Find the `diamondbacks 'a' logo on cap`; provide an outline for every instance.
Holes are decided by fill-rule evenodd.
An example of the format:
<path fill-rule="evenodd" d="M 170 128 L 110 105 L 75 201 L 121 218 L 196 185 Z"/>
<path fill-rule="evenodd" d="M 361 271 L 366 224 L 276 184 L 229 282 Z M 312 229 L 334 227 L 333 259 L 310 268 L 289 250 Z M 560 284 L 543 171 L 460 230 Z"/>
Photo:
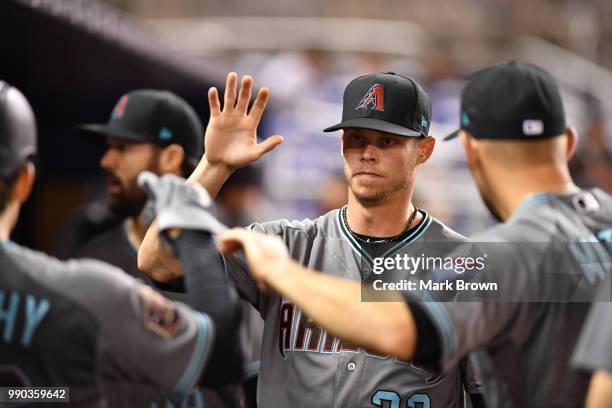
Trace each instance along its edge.
<path fill-rule="evenodd" d="M 383 86 L 379 84 L 374 84 L 363 97 L 356 107 L 355 110 L 363 109 L 368 111 L 368 109 L 382 111 L 384 110 Z"/>
<path fill-rule="evenodd" d="M 127 103 L 128 99 L 128 95 L 123 95 L 117 103 L 113 109 L 112 118 L 117 119 L 119 119 L 123 117 Z"/>

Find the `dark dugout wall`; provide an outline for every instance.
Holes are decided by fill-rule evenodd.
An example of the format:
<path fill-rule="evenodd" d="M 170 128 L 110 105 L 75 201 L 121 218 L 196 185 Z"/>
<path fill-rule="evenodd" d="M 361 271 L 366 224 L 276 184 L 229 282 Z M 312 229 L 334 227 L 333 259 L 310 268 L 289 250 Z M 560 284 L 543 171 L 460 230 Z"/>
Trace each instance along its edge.
<path fill-rule="evenodd" d="M 0 78 L 19 88 L 26 96 L 32 105 L 36 115 L 39 134 L 38 178 L 33 195 L 23 210 L 18 226 L 13 236 L 14 241 L 36 248 L 48 250 L 56 244 L 54 240 L 60 226 L 91 198 L 94 190 L 101 190 L 102 180 L 98 163 L 104 148 L 77 140 L 73 134 L 73 127 L 79 123 L 106 121 L 115 102 L 126 91 L 136 88 L 168 89 L 185 98 L 199 114 L 205 127 L 209 114 L 206 93 L 211 84 L 204 73 L 199 72 L 194 62 L 172 54 L 159 38 L 145 27 L 112 7 L 95 1 L 17 0 L 2 0 L 0 4 Z"/>

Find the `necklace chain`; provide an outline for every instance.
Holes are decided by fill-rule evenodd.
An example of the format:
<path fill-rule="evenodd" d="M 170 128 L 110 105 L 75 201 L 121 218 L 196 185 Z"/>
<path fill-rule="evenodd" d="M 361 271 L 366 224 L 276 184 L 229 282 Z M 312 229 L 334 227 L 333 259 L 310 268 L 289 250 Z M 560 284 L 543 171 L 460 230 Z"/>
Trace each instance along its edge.
<path fill-rule="evenodd" d="M 353 237 L 358 240 L 365 243 L 375 243 L 373 244 L 386 243 L 391 242 L 406 231 L 410 229 L 416 218 L 418 212 L 418 208 L 414 205 L 414 210 L 409 219 L 406 226 L 401 233 L 393 237 L 375 240 L 365 239 L 362 238 L 349 227 L 346 214 L 346 207 L 343 207 L 341 211 L 342 218 L 344 225 Z"/>

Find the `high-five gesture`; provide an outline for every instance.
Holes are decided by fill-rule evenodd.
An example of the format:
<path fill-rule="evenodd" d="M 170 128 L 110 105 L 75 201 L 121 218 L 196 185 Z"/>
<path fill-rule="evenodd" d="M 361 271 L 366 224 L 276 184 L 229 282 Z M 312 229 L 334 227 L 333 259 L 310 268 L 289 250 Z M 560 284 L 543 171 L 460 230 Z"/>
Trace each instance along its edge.
<path fill-rule="evenodd" d="M 268 89 L 264 87 L 260 89 L 250 111 L 248 111 L 252 88 L 252 79 L 249 75 L 243 77 L 240 89 L 237 96 L 237 74 L 232 72 L 227 77 L 223 108 L 221 110 L 217 89 L 213 87 L 209 91 L 208 96 L 210 108 L 210 117 L 205 136 L 205 158 L 209 165 L 225 167 L 230 172 L 254 162 L 281 143 L 283 139 L 278 135 L 271 136 L 258 144 L 256 131 L 266 106 L 269 93 Z"/>

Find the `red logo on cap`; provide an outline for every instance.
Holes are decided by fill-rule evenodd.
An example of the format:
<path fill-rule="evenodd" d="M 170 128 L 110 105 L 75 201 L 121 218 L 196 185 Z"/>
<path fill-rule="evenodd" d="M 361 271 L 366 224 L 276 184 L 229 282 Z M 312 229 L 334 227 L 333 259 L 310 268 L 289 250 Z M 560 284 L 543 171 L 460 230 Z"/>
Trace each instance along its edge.
<path fill-rule="evenodd" d="M 366 110 L 370 109 L 374 110 L 383 111 L 384 110 L 383 91 L 383 86 L 379 84 L 374 84 L 368 91 L 361 100 L 355 109 L 362 109 Z"/>
<path fill-rule="evenodd" d="M 123 95 L 117 103 L 113 111 L 113 118 L 119 118 L 123 117 L 125 109 L 128 99 L 128 95 Z"/>

